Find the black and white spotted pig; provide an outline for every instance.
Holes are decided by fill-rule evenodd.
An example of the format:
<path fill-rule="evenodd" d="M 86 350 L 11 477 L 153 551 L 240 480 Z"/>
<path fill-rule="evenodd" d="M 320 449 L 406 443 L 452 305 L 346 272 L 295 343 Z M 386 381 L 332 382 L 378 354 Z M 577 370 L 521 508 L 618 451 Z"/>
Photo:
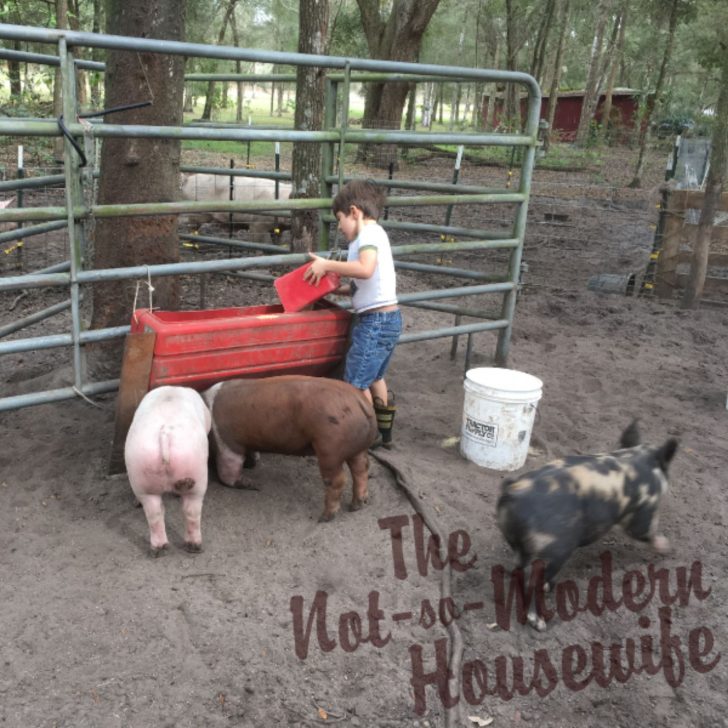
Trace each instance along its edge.
<path fill-rule="evenodd" d="M 538 469 L 504 481 L 497 505 L 497 520 L 505 539 L 518 555 L 520 568 L 525 572 L 535 559 L 544 561 L 544 584 L 546 592 L 551 589 L 556 575 L 575 549 L 592 543 L 603 536 L 616 524 L 620 524 L 632 538 L 650 543 L 659 553 L 669 550 L 669 541 L 657 532 L 659 500 L 668 487 L 667 471 L 678 445 L 677 439 L 669 439 L 661 447 L 653 448 L 641 444 L 636 420 L 622 433 L 619 449 L 609 454 L 571 456 L 551 462 Z M 536 612 L 533 599 L 528 616 L 529 622 L 538 629 L 545 629 L 545 622 Z"/>

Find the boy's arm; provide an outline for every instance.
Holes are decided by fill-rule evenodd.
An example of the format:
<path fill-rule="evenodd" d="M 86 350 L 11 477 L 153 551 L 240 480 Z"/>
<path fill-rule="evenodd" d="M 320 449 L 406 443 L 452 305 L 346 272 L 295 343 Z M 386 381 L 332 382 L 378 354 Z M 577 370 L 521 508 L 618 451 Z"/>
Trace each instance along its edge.
<path fill-rule="evenodd" d="M 321 278 L 328 272 L 336 273 L 341 276 L 359 279 L 368 279 L 373 275 L 377 264 L 377 249 L 372 246 L 360 250 L 358 259 L 354 261 L 338 261 L 326 259 L 309 252 L 313 262 L 309 269 L 304 273 L 304 279 L 309 281 L 312 285 L 317 285 Z"/>

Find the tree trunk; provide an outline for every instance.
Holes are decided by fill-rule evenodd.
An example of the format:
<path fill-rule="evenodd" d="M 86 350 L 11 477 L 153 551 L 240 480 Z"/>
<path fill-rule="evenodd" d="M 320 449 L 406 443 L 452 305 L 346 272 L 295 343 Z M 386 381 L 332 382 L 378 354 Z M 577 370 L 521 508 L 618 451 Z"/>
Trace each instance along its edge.
<path fill-rule="evenodd" d="M 499 110 L 501 117 L 504 112 L 503 108 L 498 109 L 498 84 L 492 83 L 490 86 L 490 92 L 488 96 L 488 104 L 485 116 L 484 125 L 486 130 L 494 130 L 496 126 L 497 114 Z M 493 53 L 493 68 L 498 68 L 500 63 L 501 43 L 499 37 L 496 37 Z"/>
<path fill-rule="evenodd" d="M 23 89 L 23 85 L 21 73 L 21 65 L 19 61 L 15 60 L 7 60 L 8 78 L 10 86 L 10 99 L 18 103 L 20 102 Z M 4 15 L 4 22 L 22 25 L 23 21 L 20 11 L 19 4 L 19 0 L 15 0 L 10 7 L 3 7 Z M 15 51 L 20 51 L 24 50 L 19 40 L 9 40 L 8 43 L 11 49 Z M 5 2 L 2 6 L 6 6 Z"/>
<path fill-rule="evenodd" d="M 506 70 L 517 71 L 517 58 L 519 47 L 516 30 L 516 13 L 512 0 L 506 0 Z M 508 130 L 519 130 L 521 125 L 519 86 L 513 83 L 507 83 L 505 89 L 504 118 L 500 121 Z"/>
<path fill-rule="evenodd" d="M 154 98 L 153 106 L 116 113 L 114 124 L 181 125 L 184 77 L 184 57 L 109 49 L 107 53 L 105 81 L 105 104 L 110 107 Z M 99 204 L 128 204 L 144 202 L 171 202 L 178 198 L 179 188 L 180 140 L 133 138 L 105 138 L 102 145 L 98 194 Z M 94 267 L 105 268 L 176 262 L 180 259 L 176 215 L 110 218 L 96 220 Z M 107 7 L 107 32 L 126 36 L 183 41 L 185 14 L 176 0 L 109 0 Z M 93 292 L 94 309 L 92 327 L 99 328 L 128 324 L 131 317 L 137 282 L 124 280 L 95 284 Z M 176 277 L 160 277 L 152 280 L 154 308 L 173 309 L 179 304 L 179 289 Z M 118 370 L 122 343 L 113 341 L 92 350 L 94 371 L 107 375 Z M 140 281 L 137 307 L 148 307 L 151 295 L 145 281 Z"/>
<path fill-rule="evenodd" d="M 88 99 L 87 80 L 88 72 L 78 69 L 76 69 L 76 75 L 77 87 L 76 85 L 77 102 L 79 109 L 85 109 L 88 105 Z M 68 27 L 74 31 L 81 31 L 80 20 L 79 0 L 68 0 L 68 12 L 67 19 Z M 81 59 L 81 49 L 78 49 L 78 53 L 75 60 Z M 84 50 L 84 56 L 86 55 Z"/>
<path fill-rule="evenodd" d="M 543 79 L 545 53 L 552 24 L 554 15 L 556 0 L 547 0 L 544 10 L 542 23 L 541 21 L 534 46 L 531 64 L 531 74 L 540 84 Z"/>
<path fill-rule="evenodd" d="M 451 110 L 449 123 L 449 127 L 451 131 L 454 129 L 455 124 L 459 124 L 460 120 L 460 106 L 462 99 L 462 84 L 458 83 L 452 88 L 451 99 Z"/>
<path fill-rule="evenodd" d="M 99 109 L 102 103 L 102 74 L 98 72 L 89 72 L 90 100 L 92 108 Z M 93 0 L 93 9 L 92 32 L 97 33 L 101 32 L 102 22 L 102 4 L 101 0 Z M 100 61 L 104 58 L 101 49 L 94 48 L 91 52 L 91 58 L 95 61 Z"/>
<path fill-rule="evenodd" d="M 433 107 L 435 92 L 435 86 L 434 82 L 425 82 L 424 86 L 421 123 L 426 128 L 431 129 L 432 125 Z"/>
<path fill-rule="evenodd" d="M 410 90 L 408 94 L 407 108 L 405 126 L 406 130 L 414 131 L 416 128 L 416 83 L 410 83 Z"/>
<path fill-rule="evenodd" d="M 602 112 L 602 122 L 599 137 L 601 142 L 610 138 L 613 130 L 610 130 L 613 91 L 621 61 L 625 37 L 625 32 L 628 4 L 627 0 L 624 0 L 621 10 L 615 21 L 615 31 L 618 26 L 618 36 L 614 48 L 614 52 L 610 54 L 609 63 L 609 73 L 605 93 L 605 100 Z"/>
<path fill-rule="evenodd" d="M 205 120 L 210 121 L 212 118 L 212 112 L 214 104 L 215 82 L 209 80 L 205 97 L 205 103 L 201 117 L 201 120 Z"/>
<path fill-rule="evenodd" d="M 481 82 L 475 82 L 474 99 L 472 119 L 471 124 L 474 130 L 482 130 L 484 127 L 483 101 L 484 95 L 484 84 Z M 474 66 L 479 68 L 479 51 L 480 29 L 480 22 L 483 3 L 483 0 L 478 0 L 478 7 L 476 15 L 475 29 L 474 58 Z"/>
<path fill-rule="evenodd" d="M 633 179 L 628 186 L 632 188 L 640 188 L 647 145 L 649 127 L 654 109 L 659 103 L 669 62 L 671 58 L 677 24 L 679 0 L 672 0 L 669 19 L 668 34 L 662 61 L 655 86 L 654 96 L 646 99 L 644 114 L 639 118 L 639 147 L 638 158 Z"/>
<path fill-rule="evenodd" d="M 480 81 L 474 84 L 474 97 L 472 109 L 471 125 L 473 129 L 478 131 L 483 129 L 483 111 L 484 85 Z"/>
<path fill-rule="evenodd" d="M 321 130 L 323 126 L 325 86 L 325 72 L 321 67 L 299 66 L 297 72 L 296 104 L 294 126 L 296 130 L 314 131 Z M 327 50 L 329 15 L 329 0 L 300 0 L 298 52 L 316 55 L 325 55 Z M 321 196 L 321 148 L 319 144 L 305 143 L 294 143 L 292 155 L 292 198 L 317 198 Z M 292 213 L 292 249 L 296 252 L 312 250 L 318 247 L 320 224 L 320 214 L 318 210 L 303 210 Z"/>
<path fill-rule="evenodd" d="M 63 112 L 62 81 L 61 69 L 59 65 L 54 72 L 53 97 L 53 106 L 55 118 L 59 118 Z M 55 0 L 55 7 L 57 26 L 58 29 L 64 29 L 68 28 L 68 5 L 67 0 Z M 54 159 L 58 164 L 62 164 L 64 157 L 64 140 L 62 136 L 53 138 L 53 155 Z"/>
<path fill-rule="evenodd" d="M 559 36 L 555 58 L 553 76 L 549 96 L 547 115 L 548 125 L 544 140 L 544 148 L 547 152 L 548 150 L 552 137 L 562 69 L 562 58 L 568 24 L 570 5 L 570 0 L 561 0 L 561 6 Z"/>
<path fill-rule="evenodd" d="M 454 83 L 451 89 L 451 107 L 449 123 L 449 130 L 452 131 L 455 124 L 458 124 L 460 120 L 460 105 L 462 97 L 462 83 Z M 463 25 L 459 35 L 458 44 L 458 58 L 462 58 L 463 52 L 465 34 L 465 30 L 468 12 L 467 5 L 463 3 Z"/>
<path fill-rule="evenodd" d="M 415 62 L 418 58 L 423 36 L 428 24 L 441 0 L 393 0 L 391 11 L 386 20 L 380 15 L 380 0 L 357 0 L 371 58 L 396 61 Z M 367 85 L 364 113 L 362 123 L 364 128 L 400 129 L 405 101 L 409 91 L 409 83 L 371 83 Z M 358 161 L 371 161 L 379 167 L 388 168 L 391 162 L 397 169 L 397 145 L 361 145 L 358 151 Z"/>
<path fill-rule="evenodd" d="M 596 13 L 596 25 L 592 45 L 580 117 L 575 140 L 576 145 L 582 147 L 586 145 L 589 140 L 592 122 L 599 98 L 599 80 L 602 61 L 604 36 L 609 13 L 614 0 L 600 0 Z"/>
<path fill-rule="evenodd" d="M 205 104 L 201 118 L 203 120 L 211 121 L 214 105 L 215 87 L 216 85 L 214 81 L 209 81 L 208 84 Z M 223 44 L 228 24 L 234 11 L 237 0 L 228 0 L 220 30 L 218 35 L 217 44 L 221 45 Z"/>
<path fill-rule="evenodd" d="M 15 60 L 8 60 L 7 63 L 8 73 L 8 77 L 10 85 L 10 98 L 14 100 L 19 101 L 22 94 L 22 87 L 20 62 Z M 21 51 L 22 49 L 20 41 L 15 40 L 10 42 L 10 47 L 16 51 Z"/>
<path fill-rule="evenodd" d="M 688 279 L 681 303 L 682 308 L 691 308 L 697 306 L 702 296 L 707 272 L 709 251 L 716 211 L 719 206 L 721 195 L 725 188 L 728 171 L 728 44 L 721 44 L 722 64 L 720 88 L 711 143 L 710 167 L 706 184 L 703 207 L 701 211 L 696 238 L 693 249 Z"/>

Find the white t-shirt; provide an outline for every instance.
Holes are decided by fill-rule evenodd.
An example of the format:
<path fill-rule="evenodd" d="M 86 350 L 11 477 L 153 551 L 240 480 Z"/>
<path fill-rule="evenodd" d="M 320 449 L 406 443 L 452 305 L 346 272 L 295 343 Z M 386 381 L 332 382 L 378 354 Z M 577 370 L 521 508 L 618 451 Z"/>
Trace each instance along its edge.
<path fill-rule="evenodd" d="M 361 313 L 371 309 L 397 304 L 395 270 L 389 241 L 386 231 L 377 222 L 364 225 L 358 237 L 349 244 L 347 260 L 352 261 L 358 260 L 360 251 L 374 247 L 377 251 L 377 263 L 373 275 L 367 279 L 352 279 L 352 285 L 353 291 L 352 302 L 355 313 Z"/>

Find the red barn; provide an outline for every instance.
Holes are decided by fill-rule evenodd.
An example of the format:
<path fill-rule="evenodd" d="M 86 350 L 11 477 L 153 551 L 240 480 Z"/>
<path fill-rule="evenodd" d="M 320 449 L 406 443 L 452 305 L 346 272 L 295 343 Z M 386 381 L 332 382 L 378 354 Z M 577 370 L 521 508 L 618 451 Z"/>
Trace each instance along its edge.
<path fill-rule="evenodd" d="M 610 118 L 610 128 L 615 131 L 618 139 L 625 141 L 626 133 L 634 129 L 636 125 L 637 114 L 643 92 L 625 88 L 618 88 L 613 91 Z M 559 92 L 556 107 L 554 121 L 554 130 L 563 141 L 573 141 L 576 135 L 584 98 L 584 91 Z M 499 95 L 495 100 L 495 120 L 496 126 L 503 110 L 504 98 Z M 602 123 L 602 113 L 606 95 L 601 93 L 595 116 L 597 123 Z M 540 118 L 547 119 L 548 107 L 548 96 L 542 96 Z M 521 98 L 521 115 L 525 116 L 527 109 L 527 98 Z M 483 114 L 486 119 L 489 97 L 483 96 Z"/>

